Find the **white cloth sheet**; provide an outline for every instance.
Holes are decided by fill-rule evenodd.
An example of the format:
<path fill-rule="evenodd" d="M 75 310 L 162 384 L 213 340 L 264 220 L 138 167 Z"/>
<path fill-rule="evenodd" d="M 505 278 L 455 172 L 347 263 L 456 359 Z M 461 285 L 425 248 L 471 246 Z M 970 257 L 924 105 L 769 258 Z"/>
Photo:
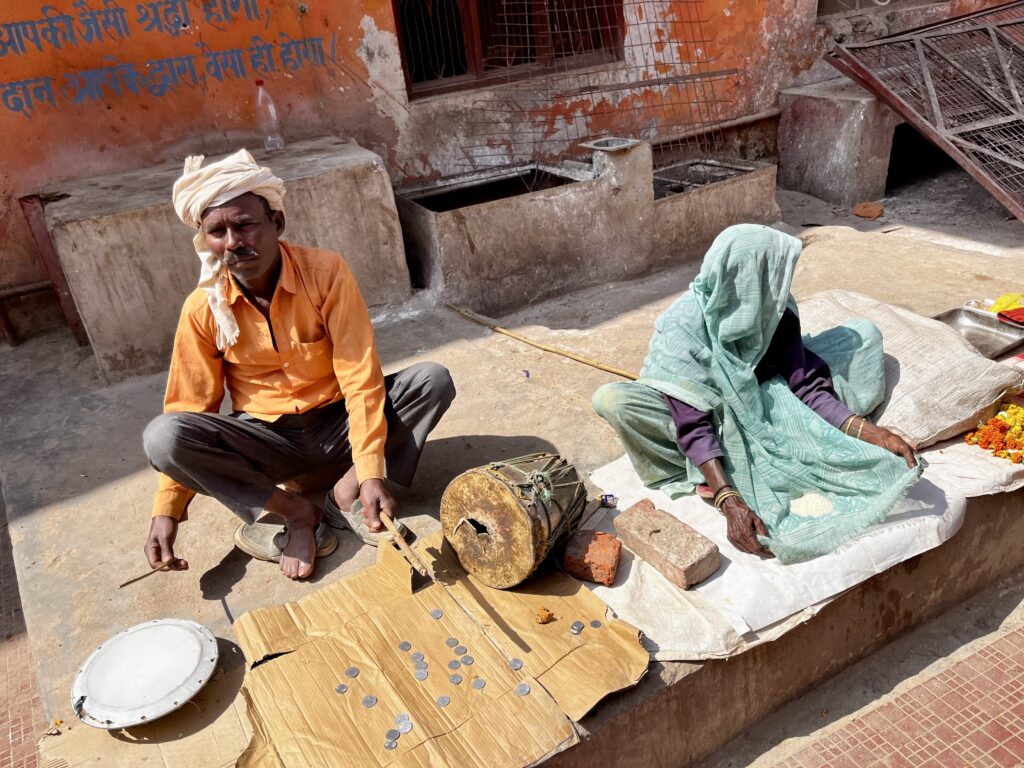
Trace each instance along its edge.
<path fill-rule="evenodd" d="M 926 466 L 922 478 L 883 524 L 875 526 L 828 555 L 786 566 L 737 551 L 727 540 L 725 521 L 711 505 L 692 495 L 675 500 L 643 486 L 625 455 L 590 475 L 597 487 L 618 497 L 618 508 L 623 510 L 645 497 L 719 545 L 721 566 L 713 577 L 687 592 L 669 583 L 659 572 L 624 549 L 619 573 L 612 587 L 591 586 L 618 616 L 642 630 L 647 647 L 658 660 L 692 660 L 726 657 L 773 638 L 810 617 L 835 596 L 878 573 L 946 541 L 956 533 L 962 522 L 968 497 L 1014 490 L 1024 485 L 1024 469 L 956 440 L 932 447 L 920 454 Z M 614 532 L 613 518 L 617 510 L 603 510 L 589 520 L 588 527 Z"/>

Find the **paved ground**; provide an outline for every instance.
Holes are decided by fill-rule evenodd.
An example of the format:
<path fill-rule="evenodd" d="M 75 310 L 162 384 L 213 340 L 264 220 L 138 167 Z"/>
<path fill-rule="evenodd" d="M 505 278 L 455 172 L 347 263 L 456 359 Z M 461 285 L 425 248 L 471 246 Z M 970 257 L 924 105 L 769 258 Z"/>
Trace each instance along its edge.
<path fill-rule="evenodd" d="M 0 768 L 35 768 L 37 763 L 36 742 L 45 729 L 35 671 L 22 613 L 21 600 L 15 572 L 5 510 L 0 499 L 0 632 L 3 638 L 0 648 Z"/>
<path fill-rule="evenodd" d="M 1012 257 L 1024 255 L 1024 226 L 1014 218 L 985 190 L 959 168 L 953 167 L 905 183 L 880 201 L 885 212 L 878 220 L 870 221 L 853 216 L 847 210 L 800 193 L 779 191 L 778 198 L 784 221 L 796 229 L 807 231 L 816 226 L 848 226 L 864 232 L 885 232 L 938 244 L 991 255 Z"/>
<path fill-rule="evenodd" d="M 107 388 L 99 382 L 88 351 L 75 348 L 61 332 L 0 353 L 0 472 L 30 643 L 13 611 L 4 606 L 5 662 L 8 711 L 0 732 L 13 734 L 7 755 L 0 749 L 0 768 L 25 760 L 25 727 L 35 738 L 43 729 L 43 716 L 67 718 L 67 693 L 72 674 L 88 651 L 117 628 L 160 615 L 185 615 L 207 624 L 217 635 L 230 638 L 232 617 L 257 605 L 294 599 L 369 562 L 373 553 L 345 538 L 336 553 L 319 564 L 316 578 L 304 585 L 287 582 L 268 565 L 251 561 L 229 545 L 234 520 L 213 502 L 198 499 L 179 542 L 192 564 L 190 573 L 161 575 L 119 592 L 115 585 L 145 568 L 141 553 L 154 477 L 142 459 L 138 438 L 149 417 L 158 412 L 164 377 L 152 375 Z M 621 453 L 612 433 L 590 410 L 589 393 L 612 377 L 486 332 L 421 300 L 378 320 L 382 359 L 388 371 L 428 358 L 446 364 L 455 374 L 460 396 L 428 446 L 416 489 L 402 498 L 410 526 L 421 535 L 436 529 L 436 503 L 445 485 L 458 472 L 492 459 L 546 449 L 557 449 L 586 473 Z M 646 346 L 651 320 L 693 277 L 691 264 L 643 280 L 579 292 L 509 316 L 503 322 L 541 340 L 567 347 L 622 368 L 637 369 Z M 805 196 L 782 193 L 779 200 L 794 230 L 806 225 L 848 223 L 878 232 L 901 226 L 900 234 L 962 246 L 973 242 L 984 252 L 1015 256 L 1024 228 L 1004 215 L 972 182 L 956 172 L 941 176 L 941 206 L 928 180 L 903 192 L 882 221 L 846 220 L 845 214 Z M 10 550 L 0 547 L 0 595 L 11 595 Z M 38 694 L 31 689 L 30 653 L 41 681 Z"/>
<path fill-rule="evenodd" d="M 779 768 L 952 766 L 980 768 L 1024 765 L 1024 591 L 1024 573 L 986 591 L 902 637 L 779 710 L 699 764 L 699 768 Z"/>
<path fill-rule="evenodd" d="M 780 764 L 780 768 L 869 768 L 873 766 L 892 766 L 900 768 L 971 765 L 975 768 L 1014 768 L 1024 761 L 1024 630 L 1016 630 L 985 646 L 958 663 L 901 695 L 867 710 L 836 731 L 825 735 Z"/>

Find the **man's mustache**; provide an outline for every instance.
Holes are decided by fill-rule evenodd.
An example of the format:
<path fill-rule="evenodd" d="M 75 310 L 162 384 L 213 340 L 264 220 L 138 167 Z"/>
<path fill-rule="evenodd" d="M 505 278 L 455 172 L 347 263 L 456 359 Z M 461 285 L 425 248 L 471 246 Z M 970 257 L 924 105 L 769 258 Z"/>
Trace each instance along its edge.
<path fill-rule="evenodd" d="M 234 258 L 247 258 L 258 257 L 259 253 L 254 249 L 244 246 L 235 249 L 227 251 L 227 255 Z"/>

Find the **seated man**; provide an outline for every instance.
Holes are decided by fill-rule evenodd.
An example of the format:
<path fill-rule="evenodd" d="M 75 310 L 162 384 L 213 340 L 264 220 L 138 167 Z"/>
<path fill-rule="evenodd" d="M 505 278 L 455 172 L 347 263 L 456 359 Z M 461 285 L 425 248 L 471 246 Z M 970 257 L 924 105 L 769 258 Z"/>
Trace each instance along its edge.
<path fill-rule="evenodd" d="M 318 469 L 349 466 L 326 499 L 331 525 L 351 528 L 368 544 L 383 536 L 380 514 L 394 516 L 397 506 L 383 478 L 407 487 L 411 483 L 427 436 L 451 404 L 456 393 L 448 370 L 431 362 L 415 365 L 385 378 L 382 374 L 369 317 L 352 273 L 340 255 L 279 241 L 285 228 L 284 183 L 244 151 L 202 168 L 202 157 L 189 158 L 172 194 L 181 221 L 198 230 L 193 241 L 202 264 L 199 286 L 185 301 L 176 333 L 162 415 L 153 420 L 144 433 L 144 447 L 151 465 L 161 473 L 145 551 L 151 566 L 184 571 L 188 562 L 175 557 L 173 547 L 179 522 L 196 492 L 215 497 L 242 519 L 234 540 L 244 551 L 267 560 L 279 559 L 282 572 L 292 579 L 310 576 L 316 556 L 328 554 L 338 545 L 317 505 L 276 485 Z M 283 529 L 254 522 L 263 511 L 275 513 L 286 522 Z M 219 414 L 226 386 L 233 413 Z"/>
<path fill-rule="evenodd" d="M 910 446 L 900 437 L 863 417 L 879 405 L 885 393 L 881 336 L 876 327 L 861 318 L 816 336 L 805 344 L 790 287 L 801 248 L 801 241 L 766 227 L 741 224 L 727 229 L 714 241 L 692 286 L 658 319 L 639 381 L 606 384 L 593 395 L 594 409 L 615 428 L 642 482 L 674 496 L 692 491 L 702 483 L 727 521 L 728 540 L 743 553 L 777 556 L 784 563 L 807 559 L 830 551 L 865 528 L 881 521 L 921 473 Z"/>

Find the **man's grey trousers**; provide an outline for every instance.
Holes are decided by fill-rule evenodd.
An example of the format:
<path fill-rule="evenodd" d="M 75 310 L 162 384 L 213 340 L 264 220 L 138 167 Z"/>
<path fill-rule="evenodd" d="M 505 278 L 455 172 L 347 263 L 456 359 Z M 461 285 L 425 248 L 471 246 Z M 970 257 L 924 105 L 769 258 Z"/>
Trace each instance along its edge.
<path fill-rule="evenodd" d="M 247 522 L 256 521 L 277 484 L 321 468 L 352 463 L 346 407 L 343 401 L 302 413 L 282 416 L 273 422 L 262 421 L 241 412 L 228 415 L 205 413 L 165 413 L 155 418 L 144 431 L 144 450 L 152 466 L 182 485 L 218 500 Z M 388 432 L 384 451 L 387 479 L 407 488 L 412 482 L 426 438 L 449 407 L 456 393 L 449 370 L 435 363 L 419 363 L 384 378 L 387 395 L 385 410 Z"/>

